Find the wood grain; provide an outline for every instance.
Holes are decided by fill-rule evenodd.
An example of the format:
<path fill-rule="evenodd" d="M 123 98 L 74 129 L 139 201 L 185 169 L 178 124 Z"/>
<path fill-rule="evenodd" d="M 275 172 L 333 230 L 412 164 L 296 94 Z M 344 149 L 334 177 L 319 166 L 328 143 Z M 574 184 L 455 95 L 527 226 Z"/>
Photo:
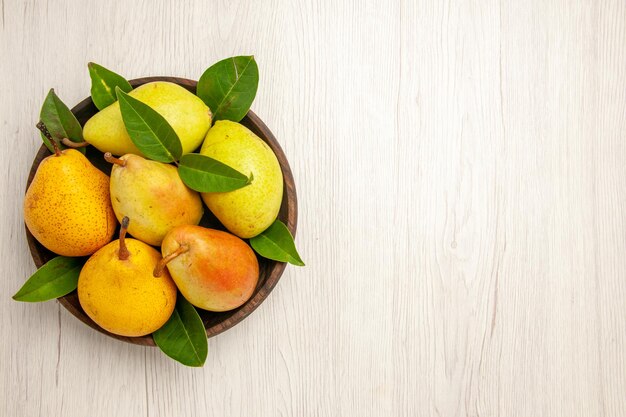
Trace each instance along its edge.
<path fill-rule="evenodd" d="M 626 3 L 620 0 L 592 1 L 401 0 L 394 2 L 305 0 L 150 2 L 81 2 L 0 0 L 0 121 L 4 134 L 1 218 L 0 332 L 5 336 L 0 348 L 0 415 L 190 416 L 341 415 L 378 416 L 626 416 L 626 141 Z M 307 267 L 289 267 L 268 299 L 241 324 L 209 340 L 209 357 L 203 369 L 188 369 L 171 362 L 155 349 L 125 344 L 92 331 L 53 302 L 35 305 L 15 303 L 9 298 L 34 270 L 24 235 L 21 206 L 29 165 L 41 143 L 34 128 L 41 102 L 52 86 L 66 103 L 76 103 L 89 93 L 86 63 L 92 60 L 132 78 L 161 74 L 196 79 L 208 65 L 232 54 L 255 54 L 262 80 L 253 108 L 279 139 L 291 166 L 299 195 L 298 245 Z"/>

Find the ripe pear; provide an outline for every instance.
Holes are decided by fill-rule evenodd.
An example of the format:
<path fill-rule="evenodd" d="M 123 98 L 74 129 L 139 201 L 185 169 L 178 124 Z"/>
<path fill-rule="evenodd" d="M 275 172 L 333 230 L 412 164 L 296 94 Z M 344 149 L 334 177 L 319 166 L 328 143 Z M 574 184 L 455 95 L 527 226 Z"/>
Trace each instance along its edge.
<path fill-rule="evenodd" d="M 251 184 L 234 191 L 221 193 L 203 193 L 202 198 L 213 213 L 230 232 L 242 238 L 250 238 L 257 235 L 269 227 L 277 217 L 281 205 L 283 192 L 283 176 L 278 160 L 268 145 L 250 130 L 238 123 L 224 120 L 219 120 L 208 132 L 200 152 L 229 166 L 246 175 L 253 174 L 253 179 Z"/>
<path fill-rule="evenodd" d="M 169 274 L 164 272 L 158 279 L 153 276 L 153 270 L 161 258 L 159 252 L 150 246 L 138 240 L 125 238 L 129 218 L 124 218 L 119 239 L 112 242 L 102 248 L 90 257 L 80 272 L 78 283 L 78 295 L 80 304 L 88 316 L 102 328 L 114 334 L 131 337 L 144 336 L 157 330 L 169 319 L 175 307 L 177 294 L 177 289 Z"/>
<path fill-rule="evenodd" d="M 153 275 L 158 276 L 163 273 L 166 265 L 179 290 L 190 303 L 202 309 L 219 312 L 231 310 L 240 306 L 250 298 L 257 284 L 259 276 L 259 267 L 257 259 L 251 248 L 242 240 L 230 233 L 191 225 L 177 226 L 169 232 L 163 241 L 161 250 L 164 257 L 155 270 Z"/>
<path fill-rule="evenodd" d="M 201 99 L 181 86 L 168 82 L 159 81 L 145 84 L 132 90 L 129 95 L 146 104 L 163 116 L 173 128 L 182 143 L 183 153 L 188 153 L 198 148 L 211 124 L 212 118 L 211 112 Z M 87 121 L 83 129 L 84 139 L 102 152 L 109 152 L 115 155 L 123 155 L 129 153 L 142 155 L 130 138 L 127 132 L 121 114 L 118 101 L 103 109 Z"/>
<path fill-rule="evenodd" d="M 109 177 L 93 166 L 83 154 L 74 149 L 59 150 L 55 140 L 49 137 L 50 142 L 55 146 L 55 153 L 42 160 L 26 193 L 23 206 L 25 223 L 31 233 L 41 244 L 54 253 L 65 256 L 84 256 L 92 254 L 110 241 L 116 229 L 116 220 L 109 197 Z M 49 136 L 44 125 L 37 125 Z"/>
<path fill-rule="evenodd" d="M 188 188 L 182 181 L 175 166 L 145 159 L 139 155 L 127 154 L 118 159 L 107 153 L 105 159 L 114 164 L 111 172 L 110 191 L 112 204 L 115 214 L 120 221 L 126 215 L 134 220 L 129 227 L 129 233 L 146 243 L 156 246 L 160 245 L 166 233 L 175 226 L 189 224 L 197 225 L 201 220 L 203 213 L 203 207 L 201 199 L 198 193 Z"/>

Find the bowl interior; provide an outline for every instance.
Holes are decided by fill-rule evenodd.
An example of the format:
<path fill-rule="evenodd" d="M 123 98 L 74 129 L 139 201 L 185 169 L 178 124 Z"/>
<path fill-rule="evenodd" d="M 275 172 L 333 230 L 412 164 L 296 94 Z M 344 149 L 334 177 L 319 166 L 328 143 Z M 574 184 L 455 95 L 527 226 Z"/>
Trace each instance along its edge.
<path fill-rule="evenodd" d="M 236 325 L 252 312 L 268 295 L 277 283 L 286 267 L 285 263 L 272 261 L 258 256 L 260 271 L 259 282 L 251 298 L 239 308 L 226 312 L 217 313 L 198 309 L 205 326 L 208 338 L 214 336 Z M 283 173 L 284 187 L 283 198 L 278 218 L 286 224 L 295 237 L 297 222 L 297 196 L 291 171 L 284 153 L 270 130 L 253 112 L 249 111 L 241 123 L 250 129 L 269 145 L 277 157 Z M 135 344 L 155 346 L 151 335 L 140 337 L 125 337 L 112 334 L 101 328 L 86 315 L 80 305 L 76 290 L 66 296 L 59 298 L 59 302 L 76 317 L 89 326 L 114 338 Z M 38 268 L 57 255 L 44 248 L 26 228 L 27 239 L 32 257 Z M 155 81 L 167 81 L 176 83 L 195 93 L 197 81 L 172 77 L 149 77 L 129 81 L 133 87 Z M 98 111 L 89 96 L 71 110 L 82 125 Z M 90 146 L 86 155 L 93 164 L 109 176 L 112 167 L 104 161 L 102 153 Z M 43 144 L 33 162 L 27 184 L 29 186 L 41 161 L 51 154 Z M 205 206 L 205 212 L 200 224 L 207 227 L 226 230 Z"/>

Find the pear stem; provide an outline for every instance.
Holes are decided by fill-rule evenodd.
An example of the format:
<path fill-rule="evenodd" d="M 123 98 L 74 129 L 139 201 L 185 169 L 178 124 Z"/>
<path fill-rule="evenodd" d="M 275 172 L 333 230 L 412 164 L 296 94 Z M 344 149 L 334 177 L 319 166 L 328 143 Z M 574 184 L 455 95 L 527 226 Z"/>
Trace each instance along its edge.
<path fill-rule="evenodd" d="M 109 152 L 108 152 L 104 154 L 104 158 L 107 162 L 118 165 L 118 166 L 125 167 L 126 165 L 126 160 L 124 160 L 111 156 L 113 155 Z"/>
<path fill-rule="evenodd" d="M 125 242 L 125 238 L 127 231 L 129 223 L 129 218 L 126 216 L 122 219 L 120 232 L 119 237 L 119 247 L 118 256 L 119 260 L 127 260 L 130 254 L 126 246 Z"/>
<path fill-rule="evenodd" d="M 178 249 L 166 256 L 161 259 L 157 264 L 153 272 L 153 277 L 160 277 L 162 274 L 167 264 L 168 263 L 180 255 L 187 252 L 190 248 L 186 245 L 181 245 Z"/>
<path fill-rule="evenodd" d="M 61 138 L 61 143 L 67 147 L 75 149 L 85 147 L 90 145 L 89 143 L 85 141 L 81 142 L 74 142 L 68 138 Z"/>
<path fill-rule="evenodd" d="M 36 126 L 50 142 L 53 147 L 55 155 L 57 157 L 62 155 L 61 151 L 56 141 L 52 137 L 52 136 L 47 128 L 43 122 L 44 121 L 39 121 Z"/>

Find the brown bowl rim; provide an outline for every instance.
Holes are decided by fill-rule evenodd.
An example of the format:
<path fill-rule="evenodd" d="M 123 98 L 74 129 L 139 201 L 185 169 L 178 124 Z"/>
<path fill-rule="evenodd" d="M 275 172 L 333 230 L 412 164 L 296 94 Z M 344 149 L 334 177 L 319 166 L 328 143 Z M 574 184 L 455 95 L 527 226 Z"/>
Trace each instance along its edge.
<path fill-rule="evenodd" d="M 283 174 L 284 188 L 279 218 L 285 223 L 295 238 L 296 234 L 298 212 L 297 203 L 297 195 L 292 173 L 286 157 L 280 145 L 271 131 L 265 124 L 251 109 L 241 122 L 268 144 L 278 159 Z M 211 325 L 209 320 L 204 321 L 208 338 L 215 336 L 233 327 L 242 321 L 254 311 L 268 296 L 280 279 L 286 267 L 286 263 L 266 260 L 268 262 L 266 279 L 249 300 L 240 307 L 234 310 L 219 314 L 226 314 L 225 319 Z M 129 343 L 146 346 L 155 346 L 152 336 L 132 337 L 119 336 L 103 329 L 90 319 L 81 308 L 75 291 L 58 299 L 61 305 L 82 322 L 94 329 L 113 338 Z M 197 81 L 184 78 L 164 76 L 153 76 L 134 79 L 129 81 L 133 88 L 153 81 L 164 81 L 176 83 L 194 93 L 197 85 Z M 45 262 L 41 252 L 42 247 L 25 226 L 27 240 L 33 261 L 39 269 Z M 32 163 L 26 188 L 30 185 L 41 160 L 51 154 L 43 143 Z M 71 110 L 75 115 L 89 111 L 98 112 L 90 96 L 74 106 Z"/>

